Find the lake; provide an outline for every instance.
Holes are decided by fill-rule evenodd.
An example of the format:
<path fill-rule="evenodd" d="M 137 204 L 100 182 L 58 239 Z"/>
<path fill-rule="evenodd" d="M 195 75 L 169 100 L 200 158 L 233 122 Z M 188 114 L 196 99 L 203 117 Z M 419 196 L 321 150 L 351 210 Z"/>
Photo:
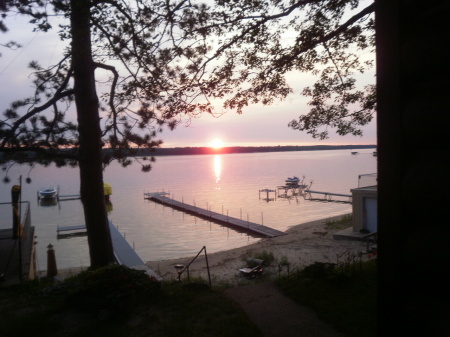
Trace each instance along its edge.
<path fill-rule="evenodd" d="M 205 245 L 209 253 L 243 246 L 259 241 L 256 237 L 180 212 L 145 199 L 144 192 L 164 191 L 177 200 L 217 212 L 258 223 L 283 231 L 295 225 L 351 212 L 351 204 L 310 201 L 302 197 L 284 198 L 279 197 L 271 201 L 265 201 L 266 194 L 258 192 L 263 189 L 274 189 L 284 184 L 285 178 L 294 176 L 303 177 L 308 184 L 312 181 L 312 190 L 336 193 L 350 194 L 350 189 L 358 187 L 358 175 L 376 173 L 377 157 L 372 156 L 373 149 L 361 149 L 358 155 L 351 155 L 349 150 L 306 151 L 212 155 L 161 156 L 157 158 L 150 173 L 141 172 L 138 163 L 124 169 L 116 162 L 107 167 L 104 173 L 104 181 L 112 185 L 110 220 L 117 226 L 144 261 L 168 259 L 195 255 Z M 26 165 L 14 165 L 8 172 L 11 182 L 0 186 L 0 202 L 10 202 L 10 191 L 13 184 L 17 184 L 22 176 L 22 201 L 30 201 L 32 226 L 35 226 L 38 270 L 46 270 L 46 246 L 51 243 L 55 248 L 58 269 L 90 265 L 86 237 L 82 236 L 61 239 L 57 237 L 56 227 L 85 224 L 80 200 L 61 201 L 55 205 L 43 206 L 38 203 L 37 192 L 41 187 L 59 186 L 60 195 L 79 194 L 79 176 L 77 168 L 61 168 L 36 166 L 32 170 Z M 0 210 L 0 228 L 11 227 L 11 216 L 10 207 L 2 206 Z M 29 175 L 32 181 L 29 185 L 24 181 Z"/>

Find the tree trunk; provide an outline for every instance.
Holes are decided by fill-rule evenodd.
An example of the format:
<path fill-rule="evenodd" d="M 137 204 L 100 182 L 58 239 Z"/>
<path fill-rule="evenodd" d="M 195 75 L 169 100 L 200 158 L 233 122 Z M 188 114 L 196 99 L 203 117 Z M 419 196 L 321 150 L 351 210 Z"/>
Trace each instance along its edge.
<path fill-rule="evenodd" d="M 72 58 L 74 73 L 75 100 L 78 118 L 79 146 L 80 191 L 88 237 L 88 241 L 91 264 L 91 268 L 96 269 L 114 262 L 114 257 L 103 192 L 102 155 L 101 133 L 98 102 L 95 84 L 95 69 L 92 56 L 90 33 L 90 0 L 71 0 Z"/>

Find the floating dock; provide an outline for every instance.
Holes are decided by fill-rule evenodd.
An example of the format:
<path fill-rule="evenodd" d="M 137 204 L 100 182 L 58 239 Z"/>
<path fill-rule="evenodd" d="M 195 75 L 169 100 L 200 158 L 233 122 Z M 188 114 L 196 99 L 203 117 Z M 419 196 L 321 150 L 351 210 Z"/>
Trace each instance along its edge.
<path fill-rule="evenodd" d="M 70 232 L 82 230 L 82 231 L 86 231 L 86 226 L 84 225 L 75 225 L 73 226 L 57 226 L 57 234 L 60 234 L 60 232 Z"/>
<path fill-rule="evenodd" d="M 81 196 L 79 195 L 58 195 L 57 199 L 59 200 L 57 201 L 63 201 L 76 200 L 81 199 Z"/>
<path fill-rule="evenodd" d="M 274 237 L 286 234 L 285 233 L 269 227 L 259 224 L 235 218 L 219 213 L 187 204 L 183 202 L 180 202 L 165 196 L 164 193 L 157 193 L 144 193 L 144 198 L 176 209 L 211 221 L 237 229 L 243 231 L 265 237 Z"/>

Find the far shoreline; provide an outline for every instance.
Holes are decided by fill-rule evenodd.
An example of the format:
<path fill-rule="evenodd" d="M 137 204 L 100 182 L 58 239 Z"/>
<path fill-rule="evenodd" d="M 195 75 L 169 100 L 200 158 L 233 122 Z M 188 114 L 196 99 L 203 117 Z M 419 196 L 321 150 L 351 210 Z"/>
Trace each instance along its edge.
<path fill-rule="evenodd" d="M 228 147 L 226 146 L 217 148 L 211 147 L 179 147 L 144 149 L 137 149 L 133 155 L 139 157 L 152 156 L 156 157 L 161 156 L 190 155 L 232 154 L 247 153 L 287 152 L 306 151 L 344 150 L 374 149 L 378 148 L 376 144 L 357 145 L 348 144 L 350 145 L 301 145 L 297 146 L 293 145 L 261 146 L 234 146 Z M 102 151 L 108 151 L 106 148 Z"/>

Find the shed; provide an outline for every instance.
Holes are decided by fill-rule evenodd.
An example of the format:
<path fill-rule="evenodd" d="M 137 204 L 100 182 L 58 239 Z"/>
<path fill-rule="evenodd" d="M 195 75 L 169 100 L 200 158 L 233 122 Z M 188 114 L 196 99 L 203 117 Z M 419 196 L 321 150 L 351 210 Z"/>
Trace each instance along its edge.
<path fill-rule="evenodd" d="M 368 186 L 366 187 L 357 188 L 351 190 L 352 194 L 353 216 L 353 230 L 359 232 L 368 233 L 372 233 L 377 232 L 378 223 L 377 212 L 378 205 L 377 198 L 377 186 Z"/>
<path fill-rule="evenodd" d="M 366 240 L 376 238 L 378 227 L 378 219 L 377 215 L 378 203 L 377 178 L 377 174 L 366 174 L 358 176 L 358 188 L 351 189 L 352 199 L 352 209 L 353 221 L 352 226 L 334 234 L 334 238 L 340 240 L 348 239 L 353 240 Z"/>

